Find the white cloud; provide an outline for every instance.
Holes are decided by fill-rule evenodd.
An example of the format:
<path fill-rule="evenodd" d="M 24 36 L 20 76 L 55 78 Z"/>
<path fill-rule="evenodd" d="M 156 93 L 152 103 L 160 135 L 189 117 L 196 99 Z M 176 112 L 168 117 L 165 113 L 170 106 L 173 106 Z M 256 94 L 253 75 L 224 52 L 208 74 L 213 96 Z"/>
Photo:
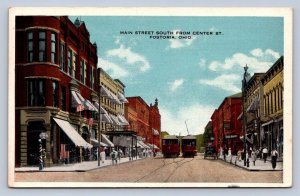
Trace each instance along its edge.
<path fill-rule="evenodd" d="M 184 79 L 180 79 L 173 81 L 170 86 L 170 90 L 174 92 L 174 91 L 184 83 Z"/>
<path fill-rule="evenodd" d="M 144 72 L 150 69 L 150 64 L 146 58 L 142 55 L 132 51 L 130 47 L 126 48 L 121 44 L 119 48 L 115 49 L 112 49 L 107 51 L 106 54 L 107 57 L 117 57 L 121 59 L 126 61 L 127 64 L 134 65 L 138 65 L 140 71 Z"/>
<path fill-rule="evenodd" d="M 179 39 L 179 36 L 184 36 L 186 35 L 181 35 L 176 33 L 176 32 L 180 32 L 182 30 L 177 29 L 175 30 L 173 30 L 174 36 L 177 39 L 169 39 L 170 46 L 169 44 L 168 48 L 175 49 L 186 47 L 190 46 L 194 41 L 196 38 L 195 36 L 191 36 L 191 39 Z"/>
<path fill-rule="evenodd" d="M 258 57 L 262 57 L 264 53 L 263 53 L 262 49 L 258 48 L 256 49 L 255 49 L 249 52 L 252 54 L 252 55 Z"/>
<path fill-rule="evenodd" d="M 118 78 L 127 77 L 129 74 L 129 72 L 121 67 L 121 66 L 118 65 L 109 61 L 105 60 L 101 58 L 98 58 L 98 64 L 102 69 L 106 71 L 110 71 L 110 75 L 114 78 Z"/>
<path fill-rule="evenodd" d="M 202 84 L 215 87 L 218 88 L 231 92 L 236 93 L 242 90 L 240 88 L 241 80 L 241 76 L 237 74 L 224 74 L 220 76 L 219 76 L 212 80 L 204 79 L 199 80 L 199 83 Z"/>
<path fill-rule="evenodd" d="M 249 70 L 251 72 L 266 72 L 280 56 L 278 52 L 273 51 L 272 49 L 268 49 L 264 51 L 259 48 L 257 48 L 250 51 L 250 55 L 245 54 L 241 53 L 236 53 L 232 55 L 232 56 L 225 59 L 224 62 L 214 61 L 211 62 L 208 66 L 210 70 L 215 71 L 221 71 L 233 69 L 235 67 L 243 67 L 248 64 Z"/>
<path fill-rule="evenodd" d="M 188 134 L 186 130 L 185 122 L 187 119 L 187 124 L 189 132 L 189 133 L 193 135 L 203 133 L 204 129 L 212 114 L 214 110 L 214 106 L 199 105 L 201 104 L 197 103 L 185 107 L 179 108 L 177 113 L 172 113 L 171 110 L 166 109 L 168 108 L 160 107 L 160 108 L 162 131 L 166 131 L 170 134 L 174 134 L 179 135 L 177 134 L 181 133 L 181 135 L 186 135 Z"/>

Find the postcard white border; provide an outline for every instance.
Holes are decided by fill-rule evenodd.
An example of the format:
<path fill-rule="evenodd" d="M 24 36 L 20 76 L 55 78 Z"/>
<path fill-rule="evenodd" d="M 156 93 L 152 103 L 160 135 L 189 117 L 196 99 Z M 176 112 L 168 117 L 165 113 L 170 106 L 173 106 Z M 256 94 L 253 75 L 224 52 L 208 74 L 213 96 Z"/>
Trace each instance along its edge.
<path fill-rule="evenodd" d="M 265 8 L 261 7 L 243 8 L 203 8 L 153 7 L 149 8 L 141 7 L 112 7 L 102 8 L 80 7 L 36 7 L 32 8 L 26 7 L 15 7 L 9 9 L 9 44 L 8 49 L 9 53 L 8 84 L 8 158 L 8 185 L 11 187 L 233 187 L 288 187 L 292 186 L 292 100 L 292 70 L 293 64 L 292 57 L 293 21 L 291 8 Z M 284 151 L 283 174 L 283 183 L 121 183 L 65 182 L 16 182 L 14 169 L 15 157 L 15 105 L 15 16 L 21 15 L 63 15 L 110 16 L 253 16 L 276 17 L 284 17 L 284 59 L 285 63 L 284 72 L 284 128 Z"/>

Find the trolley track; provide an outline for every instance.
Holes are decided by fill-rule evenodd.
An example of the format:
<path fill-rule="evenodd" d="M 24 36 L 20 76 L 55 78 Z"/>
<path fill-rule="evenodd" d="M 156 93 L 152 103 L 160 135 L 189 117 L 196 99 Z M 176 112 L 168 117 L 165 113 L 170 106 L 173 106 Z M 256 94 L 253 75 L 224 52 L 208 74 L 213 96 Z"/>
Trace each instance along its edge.
<path fill-rule="evenodd" d="M 183 158 L 179 159 L 181 160 L 176 161 L 176 158 L 174 158 L 173 157 L 172 162 L 167 163 L 167 160 L 171 160 L 169 159 L 165 159 L 163 160 L 163 164 L 160 166 L 153 170 L 149 173 L 143 176 L 134 182 L 138 182 L 154 174 L 160 170 L 161 170 L 173 164 L 176 164 L 175 168 L 168 176 L 166 180 L 164 180 L 164 182 L 168 181 L 177 169 L 184 164 L 190 162 L 194 160 L 194 158 L 190 160 L 186 161 L 185 160 L 187 159 Z"/>

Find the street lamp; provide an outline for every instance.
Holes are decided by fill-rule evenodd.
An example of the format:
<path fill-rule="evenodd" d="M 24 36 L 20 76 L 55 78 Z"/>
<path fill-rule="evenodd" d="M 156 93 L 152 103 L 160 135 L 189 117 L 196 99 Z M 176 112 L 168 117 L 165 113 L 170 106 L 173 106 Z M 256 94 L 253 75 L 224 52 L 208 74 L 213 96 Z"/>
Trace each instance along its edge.
<path fill-rule="evenodd" d="M 247 83 L 246 78 L 248 75 L 248 71 L 247 73 L 248 67 L 246 63 L 246 66 L 244 68 L 244 72 L 242 86 L 242 100 L 243 104 L 242 102 L 243 116 L 243 125 L 244 141 L 244 166 L 246 166 L 246 159 L 247 155 L 246 157 L 247 149 L 246 151 L 247 146 L 246 141 L 246 126 L 247 120 L 245 112 L 245 108 L 246 96 L 245 91 L 246 85 Z"/>

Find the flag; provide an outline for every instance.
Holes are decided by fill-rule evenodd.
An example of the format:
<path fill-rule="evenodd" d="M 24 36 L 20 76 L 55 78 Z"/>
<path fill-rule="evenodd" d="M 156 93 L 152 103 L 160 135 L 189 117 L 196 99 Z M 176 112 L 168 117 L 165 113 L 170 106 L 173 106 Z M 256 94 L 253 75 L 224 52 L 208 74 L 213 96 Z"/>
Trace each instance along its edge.
<path fill-rule="evenodd" d="M 84 106 L 82 104 L 78 104 L 76 108 L 76 112 L 80 112 L 84 110 Z"/>

